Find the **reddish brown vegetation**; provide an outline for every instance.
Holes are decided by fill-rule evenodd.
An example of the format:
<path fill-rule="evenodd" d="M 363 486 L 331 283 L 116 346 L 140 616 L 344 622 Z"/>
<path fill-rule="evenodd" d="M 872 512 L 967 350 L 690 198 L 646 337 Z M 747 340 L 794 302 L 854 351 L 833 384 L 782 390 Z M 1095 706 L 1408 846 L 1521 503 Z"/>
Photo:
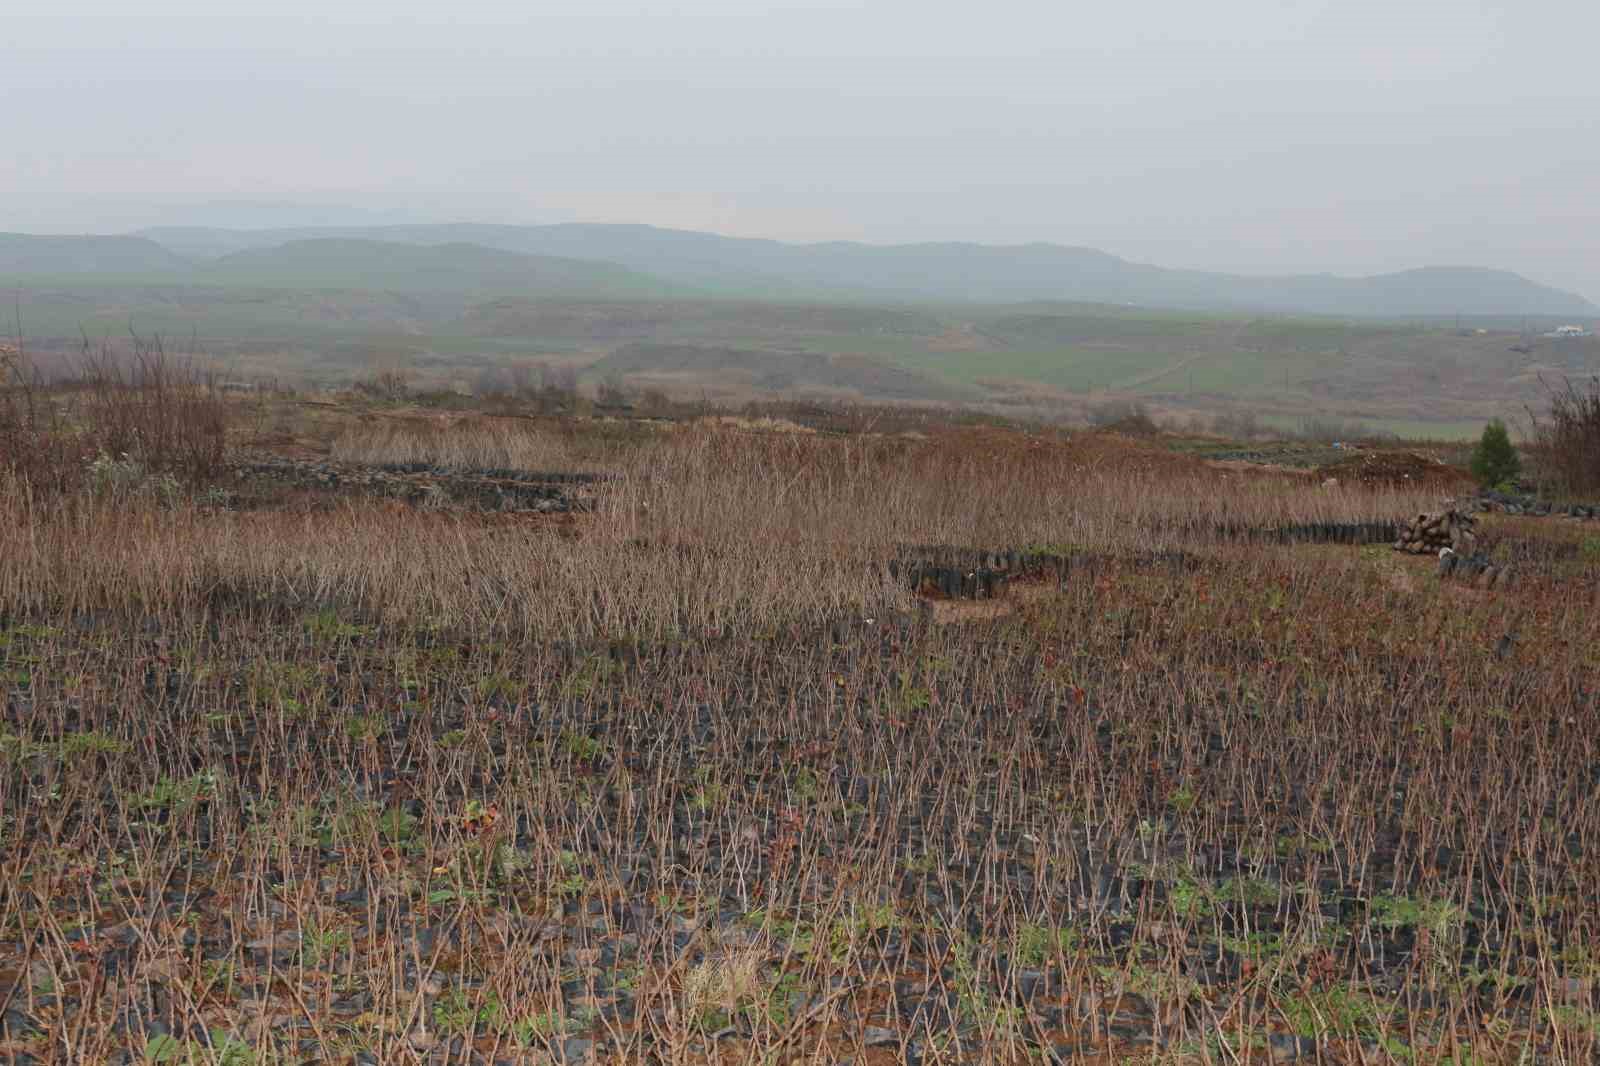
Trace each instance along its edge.
<path fill-rule="evenodd" d="M 1217 470 L 1117 435 L 925 426 L 924 437 L 757 431 L 723 425 L 544 427 L 456 440 L 435 429 L 344 438 L 349 454 L 548 454 L 620 475 L 562 534 L 538 523 L 404 507 L 340 491 L 324 509 L 289 508 L 259 486 L 225 486 L 236 500 L 25 492 L 13 473 L 0 493 L 0 996 L 4 1049 L 73 1064 L 144 1056 L 165 1032 L 183 1054 L 218 1057 L 224 1036 L 261 1061 L 531 1063 L 594 1052 L 605 1062 L 1040 1061 L 1264 1062 L 1297 1047 L 1341 1061 L 1580 1063 L 1596 1052 L 1600 716 L 1600 587 L 1580 525 L 1483 525 L 1523 575 L 1514 595 L 1444 588 L 1385 549 L 1248 545 L 1212 532 L 1226 523 L 1337 522 L 1426 510 L 1438 486 L 1336 487 Z M 1035 547 L 1102 560 L 991 612 L 922 623 L 885 564 L 903 544 Z"/>

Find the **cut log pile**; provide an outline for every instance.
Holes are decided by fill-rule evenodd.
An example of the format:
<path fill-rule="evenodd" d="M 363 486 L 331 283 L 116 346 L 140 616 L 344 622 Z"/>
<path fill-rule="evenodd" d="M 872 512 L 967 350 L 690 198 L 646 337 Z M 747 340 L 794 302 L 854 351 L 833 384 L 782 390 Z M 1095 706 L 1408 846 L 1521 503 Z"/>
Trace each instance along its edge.
<path fill-rule="evenodd" d="M 1437 555 L 1442 548 L 1449 548 L 1457 554 L 1470 555 L 1476 540 L 1474 529 L 1477 520 L 1472 515 L 1453 509 L 1431 514 L 1419 514 L 1414 521 L 1398 523 L 1397 536 L 1393 546 L 1396 550 L 1419 554 Z"/>

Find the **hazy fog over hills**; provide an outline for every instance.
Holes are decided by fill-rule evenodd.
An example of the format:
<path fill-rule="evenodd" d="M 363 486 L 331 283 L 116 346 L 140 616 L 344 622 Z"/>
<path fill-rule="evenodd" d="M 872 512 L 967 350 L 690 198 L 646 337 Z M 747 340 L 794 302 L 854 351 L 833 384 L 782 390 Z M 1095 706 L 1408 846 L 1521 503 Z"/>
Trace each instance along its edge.
<path fill-rule="evenodd" d="M 148 229 L 142 235 L 192 259 L 334 237 L 356 242 L 397 242 L 602 261 L 710 293 L 780 298 L 931 299 L 969 303 L 1003 303 L 1047 299 L 1233 311 L 1292 311 L 1342 315 L 1585 314 L 1596 309 L 1579 296 L 1545 287 L 1504 271 L 1442 267 L 1357 279 L 1318 275 L 1251 277 L 1165 269 L 1126 261 L 1098 250 L 1055 245 L 994 246 L 965 243 L 879 246 L 840 242 L 804 245 L 639 226 L 495 226 L 456 224 L 449 226 L 340 227 L 280 230 Z"/>
<path fill-rule="evenodd" d="M 1096 248 L 1129 262 L 1255 277 L 1319 274 L 1369 278 L 1442 263 L 1501 270 L 1600 300 L 1600 213 L 1593 191 L 1600 168 L 1600 81 L 1592 75 L 1600 6 L 1585 0 L 1461 0 L 1450 5 L 1359 0 L 1234 0 L 1089 6 L 1010 0 L 979 6 L 947 0 L 689 0 L 668 7 L 628 0 L 463 0 L 459 3 L 151 0 L 135 9 L 107 0 L 12 0 L 0 49 L 8 150 L 0 162 L 0 231 L 115 234 L 154 225 L 269 228 L 489 219 L 518 223 L 608 222 L 808 244 L 808 264 L 785 263 L 783 278 L 915 290 L 921 261 L 938 251 L 835 254 L 828 241 L 884 246 L 964 244 Z M 599 246 L 514 249 L 652 268 Z M 1179 297 L 1208 297 L 1206 280 L 1167 278 Z M 760 251 L 746 248 L 740 271 L 761 265 Z"/>
<path fill-rule="evenodd" d="M 151 276 L 181 276 L 191 265 L 185 257 L 169 250 L 153 240 L 137 236 L 56 236 L 0 233 L 0 277 L 107 276 L 128 275 Z"/>
<path fill-rule="evenodd" d="M 1278 420 L 1329 414 L 1459 431 L 1485 416 L 1518 416 L 1553 381 L 1600 371 L 1599 80 L 1592 75 L 1600 9 L 1592 0 L 1493 0 L 1400 4 L 1387 0 L 1159 0 L 1119 5 L 933 0 L 545 0 L 144 2 L 11 0 L 0 45 L 7 152 L 0 156 L 0 288 L 13 332 L 37 352 L 67 353 L 86 338 L 175 337 L 234 373 L 338 384 L 382 366 L 406 366 L 451 389 L 537 368 L 639 379 L 635 385 L 743 398 L 787 392 L 972 401 L 1060 411 L 1115 395 L 1201 411 L 1251 403 Z"/>
<path fill-rule="evenodd" d="M 376 290 L 478 292 L 485 294 L 655 296 L 702 294 L 789 299 L 895 300 L 991 303 L 1054 300 L 1193 309 L 1299 312 L 1374 317 L 1468 314 L 1588 314 L 1596 309 L 1582 298 L 1497 269 L 1435 267 L 1361 279 L 1318 275 L 1255 277 L 1169 269 L 1130 262 L 1095 249 L 1051 245 L 993 246 L 957 243 L 880 246 L 843 242 L 804 245 L 630 225 L 569 224 L 540 227 L 460 224 L 270 230 L 223 230 L 193 227 L 153 228 L 132 237 L 80 238 L 0 236 L 0 275 L 124 275 L 142 268 L 167 279 L 209 284 L 248 284 Z"/>

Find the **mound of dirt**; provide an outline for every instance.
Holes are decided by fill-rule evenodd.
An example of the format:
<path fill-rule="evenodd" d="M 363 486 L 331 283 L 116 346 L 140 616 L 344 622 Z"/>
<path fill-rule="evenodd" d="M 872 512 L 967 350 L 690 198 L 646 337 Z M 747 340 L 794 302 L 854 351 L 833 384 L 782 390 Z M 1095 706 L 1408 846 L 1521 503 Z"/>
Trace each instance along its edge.
<path fill-rule="evenodd" d="M 1436 458 L 1409 451 L 1367 451 L 1318 467 L 1317 474 L 1321 479 L 1333 478 L 1344 484 L 1393 485 L 1407 486 L 1422 485 L 1455 488 L 1472 483 L 1472 478 L 1465 470 L 1447 464 Z"/>

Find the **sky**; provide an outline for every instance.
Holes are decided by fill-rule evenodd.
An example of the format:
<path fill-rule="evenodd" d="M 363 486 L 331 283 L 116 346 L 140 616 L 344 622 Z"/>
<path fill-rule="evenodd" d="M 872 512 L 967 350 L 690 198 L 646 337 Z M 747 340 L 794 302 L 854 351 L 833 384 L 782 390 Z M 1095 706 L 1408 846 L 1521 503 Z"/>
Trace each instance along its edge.
<path fill-rule="evenodd" d="M 633 222 L 786 240 L 1050 242 L 1092 246 L 1147 263 L 1248 273 L 1370 273 L 1438 264 L 1502 267 L 1600 300 L 1600 10 L 1595 0 L 999 0 L 995 1 L 547 0 L 180 2 L 103 2 L 7 0 L 0 71 L 0 230 L 109 233 L 160 223 L 260 225 L 354 221 Z"/>

